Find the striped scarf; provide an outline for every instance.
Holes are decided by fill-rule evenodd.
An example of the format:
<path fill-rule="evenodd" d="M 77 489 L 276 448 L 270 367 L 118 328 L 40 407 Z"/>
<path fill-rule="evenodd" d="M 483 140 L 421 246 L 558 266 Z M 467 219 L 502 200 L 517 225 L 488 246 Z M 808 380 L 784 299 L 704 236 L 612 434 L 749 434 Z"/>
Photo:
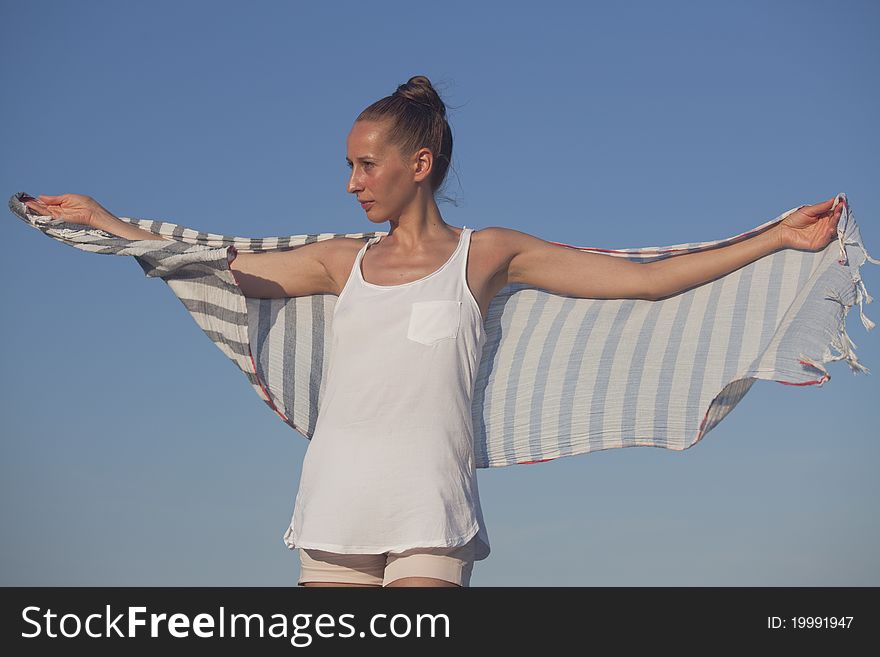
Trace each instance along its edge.
<path fill-rule="evenodd" d="M 834 203 L 845 202 L 836 240 L 818 253 L 784 248 L 716 280 L 662 300 L 572 298 L 519 284 L 509 284 L 491 301 L 485 321 L 487 336 L 475 383 L 472 411 L 476 468 L 538 462 L 604 449 L 647 445 L 683 451 L 696 443 L 736 406 L 758 378 L 798 386 L 822 384 L 831 378 L 824 364 L 844 359 L 855 373 L 868 371 L 857 359 L 845 326 L 848 309 L 858 303 L 861 321 L 868 331 L 875 325 L 863 313 L 863 304 L 872 302 L 858 271 L 865 261 L 880 264 L 865 251 L 848 199 L 841 192 Z M 47 236 L 86 252 L 133 256 L 148 277 L 162 278 L 209 338 L 243 372 L 261 399 L 285 422 L 309 440 L 313 434 L 329 361 L 335 295 L 269 299 L 245 298 L 228 267 L 237 252 L 255 253 L 289 249 L 316 241 L 340 237 L 369 239 L 385 232 L 325 233 L 265 238 L 246 238 L 202 232 L 164 221 L 119 217 L 127 223 L 174 241 L 129 240 L 95 229 L 31 213 L 16 193 L 8 204 L 15 215 Z M 556 244 L 644 263 L 726 245 L 756 234 L 800 208 L 795 208 L 740 235 L 716 241 L 657 247 L 612 250 Z"/>

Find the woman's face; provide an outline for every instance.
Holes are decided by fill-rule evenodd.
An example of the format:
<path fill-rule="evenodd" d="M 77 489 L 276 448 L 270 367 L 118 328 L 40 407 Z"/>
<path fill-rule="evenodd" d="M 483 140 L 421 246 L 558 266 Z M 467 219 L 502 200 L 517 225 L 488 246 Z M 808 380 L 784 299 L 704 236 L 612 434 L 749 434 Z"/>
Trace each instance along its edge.
<path fill-rule="evenodd" d="M 359 202 L 370 202 L 362 206 L 371 222 L 379 223 L 389 220 L 397 220 L 403 211 L 414 200 L 417 190 L 417 184 L 414 178 L 415 169 L 408 166 L 397 147 L 385 141 L 386 126 L 384 122 L 368 121 L 356 121 L 348 136 L 346 161 L 351 168 L 347 191 L 355 195 Z"/>

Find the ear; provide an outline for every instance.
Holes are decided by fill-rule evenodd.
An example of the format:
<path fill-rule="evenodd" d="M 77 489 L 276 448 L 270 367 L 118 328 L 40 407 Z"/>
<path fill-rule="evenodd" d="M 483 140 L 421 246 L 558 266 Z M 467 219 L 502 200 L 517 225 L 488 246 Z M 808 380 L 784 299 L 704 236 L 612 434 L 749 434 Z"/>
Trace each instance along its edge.
<path fill-rule="evenodd" d="M 431 152 L 428 148 L 421 148 L 414 154 L 412 159 L 414 170 L 414 182 L 421 182 L 428 179 L 433 167 L 433 156 Z"/>

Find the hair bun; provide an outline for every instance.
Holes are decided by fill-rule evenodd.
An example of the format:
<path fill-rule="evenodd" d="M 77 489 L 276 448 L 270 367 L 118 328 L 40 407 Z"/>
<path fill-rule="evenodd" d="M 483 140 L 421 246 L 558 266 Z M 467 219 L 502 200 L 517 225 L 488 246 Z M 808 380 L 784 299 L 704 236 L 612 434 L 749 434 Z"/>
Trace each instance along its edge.
<path fill-rule="evenodd" d="M 422 105 L 445 116 L 446 112 L 445 105 L 441 99 L 428 78 L 424 76 L 414 76 L 407 81 L 407 83 L 399 85 L 394 95 L 398 95 L 418 104 Z"/>

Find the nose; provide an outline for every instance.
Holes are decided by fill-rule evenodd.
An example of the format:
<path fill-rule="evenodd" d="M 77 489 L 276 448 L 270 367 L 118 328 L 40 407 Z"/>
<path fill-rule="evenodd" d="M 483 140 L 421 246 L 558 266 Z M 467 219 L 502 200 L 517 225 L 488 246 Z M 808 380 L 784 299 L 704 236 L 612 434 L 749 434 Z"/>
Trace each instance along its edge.
<path fill-rule="evenodd" d="M 362 186 L 358 180 L 356 176 L 356 169 L 352 169 L 347 186 L 347 193 L 358 193 L 362 188 Z"/>

